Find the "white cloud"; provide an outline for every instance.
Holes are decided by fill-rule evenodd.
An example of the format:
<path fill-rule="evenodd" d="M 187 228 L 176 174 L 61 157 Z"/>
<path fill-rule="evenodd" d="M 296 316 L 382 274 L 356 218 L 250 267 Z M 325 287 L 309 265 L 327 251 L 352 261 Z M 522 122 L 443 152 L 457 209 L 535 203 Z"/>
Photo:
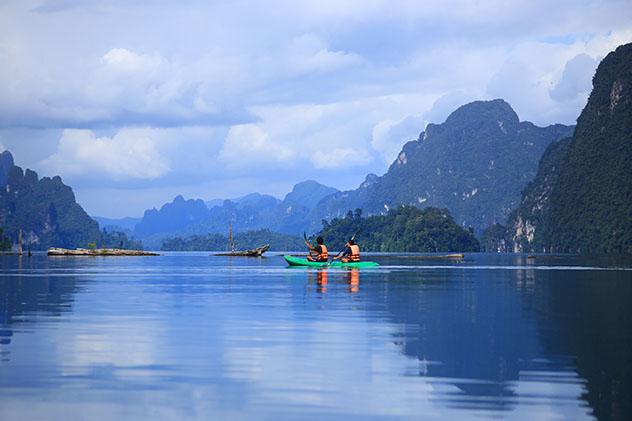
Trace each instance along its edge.
<path fill-rule="evenodd" d="M 266 170 L 263 183 L 296 182 L 317 170 L 338 188 L 360 183 L 367 172 L 382 173 L 405 141 L 415 137 L 427 122 L 440 122 L 463 101 L 504 97 L 522 118 L 540 124 L 573 123 L 584 105 L 587 65 L 572 61 L 577 56 L 599 59 L 620 44 L 632 41 L 632 9 L 624 2 L 588 1 L 579 8 L 569 0 L 553 3 L 541 0 L 506 3 L 496 0 L 473 3 L 466 0 L 401 1 L 394 4 L 386 0 L 331 2 L 318 0 L 265 2 L 187 2 L 186 6 L 160 1 L 151 7 L 122 1 L 102 2 L 28 0 L 21 2 L 0 2 L 0 128 L 5 132 L 36 129 L 46 133 L 69 128 L 89 130 L 106 145 L 116 144 L 131 127 L 150 127 L 150 142 L 161 166 L 151 162 L 136 171 L 124 155 L 119 168 L 83 156 L 77 151 L 56 152 L 47 162 L 63 176 L 77 176 L 71 181 L 80 186 L 87 174 L 98 173 L 109 186 L 137 187 L 145 179 L 160 184 L 160 188 L 186 189 L 215 177 L 251 177 L 262 165 Z M 35 136 L 1 140 L 12 151 L 20 141 L 32 146 L 20 148 L 20 162 L 41 162 L 44 148 Z M 342 160 L 330 155 L 338 148 L 340 157 L 354 150 L 354 155 Z M 76 144 L 65 139 L 60 146 Z"/>
<path fill-rule="evenodd" d="M 388 155 L 393 150 L 400 148 L 411 134 L 415 139 L 423 127 L 422 123 L 414 118 L 406 118 L 410 109 L 426 110 L 435 98 L 421 95 L 403 95 L 385 97 L 372 97 L 359 100 L 322 104 L 307 104 L 288 106 L 274 106 L 256 107 L 251 110 L 261 122 L 255 124 L 232 126 L 219 155 L 220 161 L 231 170 L 259 167 L 274 168 L 276 173 L 288 173 L 300 168 L 335 170 L 340 173 L 351 172 L 361 173 L 353 181 L 358 184 L 367 172 L 382 170 L 385 166 L 381 159 L 375 162 L 375 151 Z M 404 128 L 393 129 L 388 142 L 380 133 L 374 138 L 376 122 L 385 121 L 393 125 L 403 121 L 408 125 Z"/>
<path fill-rule="evenodd" d="M 57 151 L 44 161 L 42 165 L 54 174 L 96 176 L 103 175 L 116 180 L 129 179 L 154 179 L 164 175 L 169 172 L 170 168 L 169 160 L 158 153 L 155 142 L 152 137 L 157 131 L 150 129 L 125 129 L 120 131 L 113 137 L 98 137 L 90 130 L 67 129 L 63 131 Z"/>
<path fill-rule="evenodd" d="M 253 166 L 257 168 L 264 168 L 289 162 L 295 155 L 294 151 L 289 147 L 274 142 L 267 134 L 262 127 L 252 124 L 246 125 L 239 125 L 231 127 L 226 138 L 223 148 L 219 151 L 219 160 L 227 167 L 231 169 L 251 169 Z"/>
<path fill-rule="evenodd" d="M 541 3 L 488 1 L 474 5 L 464 0 L 416 2 L 375 0 L 338 3 L 314 1 L 297 2 L 281 1 L 276 6 L 240 2 L 194 3 L 182 8 L 165 2 L 150 8 L 116 2 L 105 4 L 89 3 L 19 2 L 0 5 L 0 103 L 0 126 L 84 128 L 107 125 L 118 127 L 129 125 L 171 127 L 187 125 L 241 124 L 254 122 L 245 109 L 260 105 L 317 102 L 335 102 L 372 96 L 420 93 L 440 96 L 454 90 L 481 93 L 505 90 L 497 86 L 486 89 L 490 76 L 502 71 L 507 62 L 536 66 L 551 61 L 556 67 L 543 76 L 536 68 L 533 74 L 536 83 L 548 82 L 547 91 L 559 78 L 566 62 L 579 53 L 600 57 L 618 44 L 631 40 L 631 12 L 619 4 L 589 1 L 583 8 L 570 7 L 567 2 L 546 5 L 547 15 L 543 17 Z M 533 100 L 525 98 L 532 90 L 519 90 L 512 103 L 524 105 L 528 114 L 547 107 L 541 120 L 551 123 L 554 118 L 578 112 L 574 103 L 570 113 L 539 101 L 547 101 L 537 89 Z M 546 40 L 529 53 L 525 46 L 539 39 Z M 561 36 L 570 37 L 570 44 L 546 41 Z M 519 85 L 524 80 L 507 78 Z M 542 45 L 555 45 L 549 51 Z"/>
<path fill-rule="evenodd" d="M 364 60 L 359 55 L 352 53 L 348 53 L 341 51 L 331 51 L 323 41 L 314 34 L 304 34 L 293 39 L 290 45 L 288 57 L 288 63 L 291 69 L 301 73 L 314 71 L 321 72 L 333 71 L 345 67 L 361 64 Z"/>
<path fill-rule="evenodd" d="M 158 54 L 141 54 L 122 48 L 115 48 L 110 50 L 101 57 L 100 65 L 89 78 L 84 91 L 86 101 L 105 110 L 116 119 L 125 120 L 125 115 L 145 115 L 144 119 L 155 119 L 154 124 L 160 125 L 160 118 L 177 120 L 184 124 L 199 117 L 200 108 L 195 106 L 195 101 L 200 102 L 200 98 L 193 98 L 188 94 L 191 87 L 196 81 L 186 77 L 180 65 L 172 63 Z M 215 108 L 207 107 L 203 110 L 218 112 Z"/>
<path fill-rule="evenodd" d="M 148 56 L 150 55 L 140 55 L 123 48 L 114 48 L 109 51 L 102 57 L 101 61 L 108 66 L 110 71 L 135 72 L 141 71 L 145 73 L 149 72 L 153 72 L 165 64 L 165 60 L 158 55 Z"/>
<path fill-rule="evenodd" d="M 597 63 L 596 58 L 604 56 L 616 47 L 619 41 L 625 35 L 612 33 L 606 36 L 593 37 L 589 42 L 577 40 L 570 43 L 554 43 L 543 41 L 535 41 L 520 43 L 504 55 L 503 62 L 492 75 L 487 86 L 487 96 L 493 98 L 503 98 L 509 102 L 522 120 L 528 120 L 541 125 L 556 123 L 574 124 L 586 101 L 592 85 L 586 86 L 591 78 Z M 630 40 L 632 32 L 627 32 Z"/>
<path fill-rule="evenodd" d="M 582 99 L 586 98 L 592 88 L 592 77 L 600 60 L 595 59 L 584 53 L 577 55 L 566 63 L 562 76 L 555 86 L 548 92 L 553 100 L 561 102 L 573 100 L 582 94 Z"/>
<path fill-rule="evenodd" d="M 436 100 L 433 104 L 431 109 L 423 114 L 423 118 L 426 123 L 431 123 L 440 124 L 444 122 L 450 114 L 458 108 L 463 105 L 482 98 L 481 96 L 461 91 L 450 91 Z"/>
<path fill-rule="evenodd" d="M 385 162 L 391 163 L 402 148 L 403 144 L 407 141 L 416 140 L 425 126 L 424 121 L 420 116 L 409 115 L 397 121 L 389 120 L 382 121 L 375 125 L 372 132 L 372 138 L 371 143 L 372 147 L 380 153 Z"/>
<path fill-rule="evenodd" d="M 315 152 L 312 156 L 311 161 L 316 169 L 324 169 L 346 167 L 353 167 L 369 163 L 372 159 L 368 152 L 364 150 L 358 150 L 350 148 L 336 148 L 330 151 L 324 151 L 320 150 Z"/>

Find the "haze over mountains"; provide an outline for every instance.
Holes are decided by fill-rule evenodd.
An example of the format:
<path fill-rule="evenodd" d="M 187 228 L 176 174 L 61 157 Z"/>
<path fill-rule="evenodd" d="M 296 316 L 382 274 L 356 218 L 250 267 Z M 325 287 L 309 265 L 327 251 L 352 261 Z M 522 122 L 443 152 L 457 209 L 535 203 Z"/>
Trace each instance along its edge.
<path fill-rule="evenodd" d="M 509 104 L 501 99 L 489 101 L 478 101 L 462 106 L 452 113 L 443 124 L 430 124 L 417 140 L 406 143 L 395 161 L 382 177 L 370 173 L 356 190 L 341 192 L 311 180 L 300 183 L 282 200 L 266 195 L 254 193 L 235 200 L 227 200 L 220 204 L 207 208 L 202 200 L 186 200 L 180 196 L 160 209 L 148 210 L 134 229 L 135 236 L 152 242 L 169 235 L 187 235 L 226 232 L 230 223 L 236 232 L 264 228 L 284 233 L 296 234 L 320 231 L 321 221 L 343 216 L 350 210 L 361 208 L 365 215 L 385 214 L 392 207 L 403 204 L 425 207 L 447 208 L 460 226 L 473 227 L 477 233 L 495 222 L 504 222 L 509 214 L 518 205 L 521 190 L 535 177 L 538 162 L 545 149 L 551 142 L 572 135 L 573 127 L 558 124 L 542 128 L 527 122 L 521 122 Z"/>
<path fill-rule="evenodd" d="M 337 192 L 334 188 L 325 186 L 312 180 L 308 180 L 297 184 L 283 200 L 267 195 L 252 193 L 237 199 L 211 202 L 214 206 L 209 206 L 200 199 L 185 199 L 178 195 L 173 201 L 164 205 L 159 209 L 147 210 L 143 217 L 133 230 L 134 236 L 143 240 L 146 245 L 153 248 L 159 247 L 162 240 L 167 237 L 193 235 L 202 235 L 210 233 L 226 234 L 230 225 L 235 232 L 243 232 L 252 230 L 265 229 L 281 233 L 294 234 L 302 233 L 308 225 L 314 208 L 322 198 Z M 104 220 L 115 226 L 117 220 Z"/>

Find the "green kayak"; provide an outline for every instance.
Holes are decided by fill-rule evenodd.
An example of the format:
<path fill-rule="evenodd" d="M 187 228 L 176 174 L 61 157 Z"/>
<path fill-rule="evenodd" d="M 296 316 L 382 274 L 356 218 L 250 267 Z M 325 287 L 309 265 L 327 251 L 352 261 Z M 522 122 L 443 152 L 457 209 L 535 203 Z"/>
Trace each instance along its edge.
<path fill-rule="evenodd" d="M 334 261 L 329 263 L 323 262 L 315 262 L 309 261 L 305 258 L 301 258 L 285 255 L 284 258 L 290 266 L 322 267 L 331 267 L 338 268 L 343 267 L 354 268 L 358 268 L 375 267 L 380 265 L 375 262 L 370 261 L 352 262 L 345 263 L 340 261 Z"/>

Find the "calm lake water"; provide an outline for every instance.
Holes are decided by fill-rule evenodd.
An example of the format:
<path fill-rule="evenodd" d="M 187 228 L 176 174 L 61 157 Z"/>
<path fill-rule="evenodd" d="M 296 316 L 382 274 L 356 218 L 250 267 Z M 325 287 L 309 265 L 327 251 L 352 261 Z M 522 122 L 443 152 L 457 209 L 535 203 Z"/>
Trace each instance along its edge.
<path fill-rule="evenodd" d="M 287 268 L 280 255 L 259 259 L 212 257 L 205 253 L 173 253 L 156 257 L 64 258 L 0 256 L 0 419 L 193 419 L 319 419 L 418 418 L 459 420 L 468 418 L 547 419 L 632 419 L 632 260 L 564 256 L 468 255 L 462 263 L 385 255 L 371 257 L 383 266 L 376 269 L 348 270 Z"/>

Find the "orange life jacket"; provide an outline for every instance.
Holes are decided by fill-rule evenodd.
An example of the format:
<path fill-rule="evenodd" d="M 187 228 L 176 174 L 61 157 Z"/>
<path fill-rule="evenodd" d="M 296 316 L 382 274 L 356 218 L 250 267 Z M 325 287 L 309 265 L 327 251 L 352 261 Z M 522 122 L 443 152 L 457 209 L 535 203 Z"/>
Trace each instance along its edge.
<path fill-rule="evenodd" d="M 315 257 L 319 260 L 328 260 L 328 252 L 327 247 L 323 244 L 320 245 L 321 251 L 322 252 Z"/>
<path fill-rule="evenodd" d="M 350 247 L 351 253 L 349 256 L 349 261 L 353 262 L 357 262 L 360 261 L 360 249 L 358 245 L 351 245 Z"/>

